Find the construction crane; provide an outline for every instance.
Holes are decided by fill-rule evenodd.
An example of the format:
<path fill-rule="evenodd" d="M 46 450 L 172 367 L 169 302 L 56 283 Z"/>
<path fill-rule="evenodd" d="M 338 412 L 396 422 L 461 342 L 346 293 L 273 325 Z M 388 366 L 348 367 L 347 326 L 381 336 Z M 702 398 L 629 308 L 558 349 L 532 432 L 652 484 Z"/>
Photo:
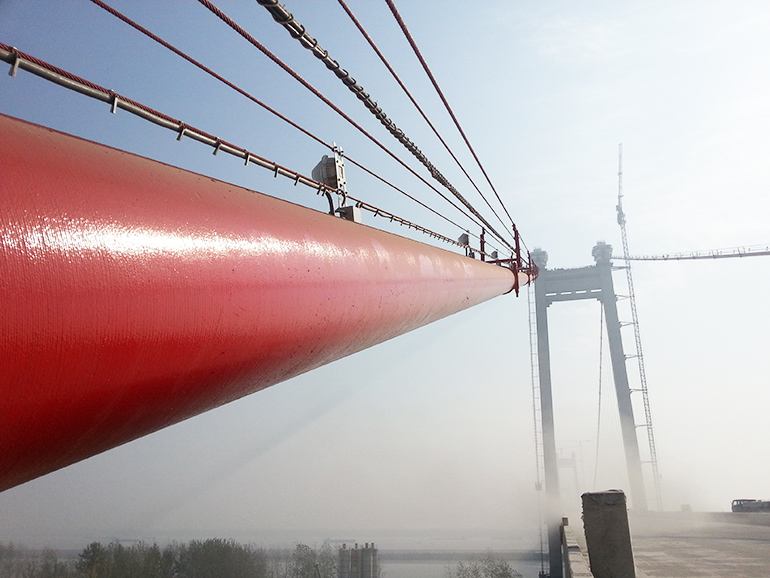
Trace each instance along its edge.
<path fill-rule="evenodd" d="M 662 511 L 662 498 L 660 484 L 660 479 L 649 400 L 644 362 L 631 266 L 631 261 L 652 261 L 693 260 L 735 258 L 770 255 L 770 245 L 746 246 L 714 250 L 671 253 L 655 255 L 631 256 L 629 252 L 625 215 L 622 204 L 623 196 L 622 165 L 623 155 L 622 144 L 619 144 L 618 153 L 618 191 L 617 220 L 621 230 L 623 251 L 622 256 L 613 256 L 613 259 L 624 261 L 628 287 L 628 295 L 632 319 L 629 324 L 633 326 L 636 351 L 635 355 L 627 356 L 637 358 L 640 380 L 640 386 L 638 390 L 634 390 L 642 393 L 645 418 L 645 423 L 638 426 L 647 429 L 650 458 L 653 474 L 655 493 L 658 509 Z"/>
<path fill-rule="evenodd" d="M 633 327 L 636 352 L 635 357 L 638 365 L 640 384 L 639 390 L 634 390 L 642 393 L 645 418 L 645 423 L 640 426 L 646 429 L 647 433 L 650 460 L 653 476 L 656 502 L 659 512 L 663 509 L 659 470 L 649 400 L 639 324 L 628 245 L 625 214 L 622 205 L 623 194 L 622 179 L 622 142 L 618 149 L 618 191 L 617 220 L 621 230 L 624 260 L 632 319 L 630 323 Z"/>
<path fill-rule="evenodd" d="M 756 246 L 739 247 L 701 251 L 671 253 L 659 255 L 627 256 L 612 258 L 630 261 L 655 261 L 678 260 L 698 260 L 709 259 L 738 258 L 756 256 L 766 256 L 770 255 L 770 245 L 760 245 Z"/>

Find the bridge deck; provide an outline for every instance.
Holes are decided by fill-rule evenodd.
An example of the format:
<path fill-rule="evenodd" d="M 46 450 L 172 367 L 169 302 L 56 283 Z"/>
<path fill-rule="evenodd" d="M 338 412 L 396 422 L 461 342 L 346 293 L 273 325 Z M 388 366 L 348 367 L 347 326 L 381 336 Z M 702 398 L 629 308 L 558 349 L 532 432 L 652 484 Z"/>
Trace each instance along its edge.
<path fill-rule="evenodd" d="M 760 513 L 651 513 L 646 515 L 632 515 L 630 521 L 634 554 L 638 578 L 675 578 L 696 577 L 767 578 L 770 574 L 770 514 Z"/>

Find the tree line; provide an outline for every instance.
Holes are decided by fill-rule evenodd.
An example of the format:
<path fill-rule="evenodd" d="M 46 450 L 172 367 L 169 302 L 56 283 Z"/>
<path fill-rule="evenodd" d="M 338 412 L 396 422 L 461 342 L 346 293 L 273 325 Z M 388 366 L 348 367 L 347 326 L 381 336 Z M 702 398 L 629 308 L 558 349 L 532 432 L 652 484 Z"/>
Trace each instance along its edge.
<path fill-rule="evenodd" d="M 62 558 L 53 550 L 34 551 L 12 544 L 0 544 L 0 578 L 337 578 L 336 554 L 327 543 L 316 549 L 301 543 L 294 550 L 266 549 L 229 540 L 215 538 L 206 540 L 194 540 L 184 544 L 174 543 L 163 547 L 141 542 L 128 546 L 115 542 L 104 545 L 99 542 L 90 543 L 76 558 Z"/>
<path fill-rule="evenodd" d="M 53 550 L 34 551 L 12 544 L 0 544 L 0 578 L 337 578 L 337 554 L 328 543 L 316 548 L 298 543 L 293 550 L 275 548 L 267 549 L 223 539 L 194 540 L 183 544 L 175 542 L 163 547 L 142 542 L 126 546 L 116 542 L 104 545 L 99 542 L 92 542 L 75 557 L 63 558 Z M 508 562 L 489 552 L 445 569 L 446 578 L 521 578 L 521 574 L 514 570 Z"/>
<path fill-rule="evenodd" d="M 460 561 L 454 568 L 450 567 L 445 571 L 446 578 L 522 578 L 522 574 L 513 569 L 507 561 L 495 555 L 488 550 L 484 555 L 474 557 L 467 561 Z"/>

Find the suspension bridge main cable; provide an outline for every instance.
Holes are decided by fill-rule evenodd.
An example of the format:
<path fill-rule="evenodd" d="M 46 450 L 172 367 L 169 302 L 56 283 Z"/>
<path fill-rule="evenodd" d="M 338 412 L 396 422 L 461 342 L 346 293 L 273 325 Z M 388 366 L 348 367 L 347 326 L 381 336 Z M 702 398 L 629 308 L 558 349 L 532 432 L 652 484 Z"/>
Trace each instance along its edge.
<path fill-rule="evenodd" d="M 325 147 L 330 150 L 334 150 L 333 145 L 327 143 L 319 137 L 255 97 L 248 92 L 217 73 L 203 64 L 134 21 L 101 0 L 90 0 L 95 4 L 127 24 L 197 67 L 247 98 Z M 461 230 L 465 231 L 466 229 L 445 215 L 396 186 L 345 154 L 346 159 L 353 164 L 418 204 Z M 417 175 L 426 185 L 436 190 L 431 184 L 424 180 L 421 176 Z M 472 236 L 478 239 L 478 235 L 472 233 Z"/>
<path fill-rule="evenodd" d="M 514 235 L 518 237 L 518 230 L 511 216 L 493 184 L 455 115 L 453 111 L 421 53 L 396 7 L 393 0 L 385 0 L 410 45 L 432 83 L 445 107 L 479 167 L 503 209 L 510 220 L 514 231 Z"/>
<path fill-rule="evenodd" d="M 326 185 L 267 159 L 204 131 L 124 96 L 25 53 L 0 42 L 0 59 L 12 65 L 10 73 L 13 77 L 20 68 L 87 96 L 109 103 L 112 107 L 112 112 L 121 109 L 175 132 L 178 140 L 185 136 L 214 148 L 214 154 L 222 152 L 244 159 L 246 165 L 252 163 L 270 170 L 276 177 L 280 175 L 292 179 L 295 185 L 302 184 L 317 190 L 319 194 L 328 194 L 338 192 Z M 469 246 L 412 222 L 350 195 L 346 195 L 348 199 L 355 202 L 356 206 L 384 218 L 448 243 L 467 249 Z"/>
<path fill-rule="evenodd" d="M 384 55 L 348 6 L 344 0 L 337 1 L 390 73 L 419 113 L 423 118 L 438 139 L 493 213 L 503 227 L 507 229 L 507 226 L 489 202 L 486 197 L 431 121 L 396 72 Z"/>
<path fill-rule="evenodd" d="M 476 222 L 478 226 L 483 226 L 503 244 L 512 250 L 516 250 L 459 192 L 406 136 L 370 97 L 339 64 L 328 56 L 328 51 L 322 49 L 316 40 L 307 34 L 304 27 L 298 24 L 290 13 L 275 0 L 256 0 L 270 11 L 276 21 L 286 27 L 294 38 L 296 38 L 329 68 L 349 88 L 380 121 L 398 141 L 421 162 L 435 179 L 452 193 L 481 223 Z M 204 6 L 304 86 L 378 146 L 416 176 L 419 175 L 361 126 L 257 40 L 209 0 L 197 0 Z M 459 210 L 458 206 L 434 187 L 430 187 Z"/>

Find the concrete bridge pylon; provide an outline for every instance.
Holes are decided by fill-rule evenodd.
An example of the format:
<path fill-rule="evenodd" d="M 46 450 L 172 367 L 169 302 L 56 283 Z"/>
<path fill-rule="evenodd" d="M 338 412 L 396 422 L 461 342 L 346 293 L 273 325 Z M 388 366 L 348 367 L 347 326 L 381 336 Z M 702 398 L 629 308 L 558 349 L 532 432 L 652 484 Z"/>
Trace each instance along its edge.
<path fill-rule="evenodd" d="M 531 254 L 532 259 L 539 269 L 539 275 L 534 283 L 537 338 L 537 356 L 541 409 L 543 452 L 546 500 L 546 522 L 548 535 L 550 578 L 562 578 L 560 526 L 562 516 L 555 434 L 548 331 L 548 308 L 553 302 L 593 299 L 599 300 L 604 311 L 624 448 L 632 505 L 636 511 L 647 511 L 647 501 L 625 357 L 617 308 L 617 300 L 612 277 L 612 246 L 599 241 L 592 252 L 595 262 L 593 266 L 568 269 L 547 269 L 547 253 L 541 249 L 535 249 Z"/>

